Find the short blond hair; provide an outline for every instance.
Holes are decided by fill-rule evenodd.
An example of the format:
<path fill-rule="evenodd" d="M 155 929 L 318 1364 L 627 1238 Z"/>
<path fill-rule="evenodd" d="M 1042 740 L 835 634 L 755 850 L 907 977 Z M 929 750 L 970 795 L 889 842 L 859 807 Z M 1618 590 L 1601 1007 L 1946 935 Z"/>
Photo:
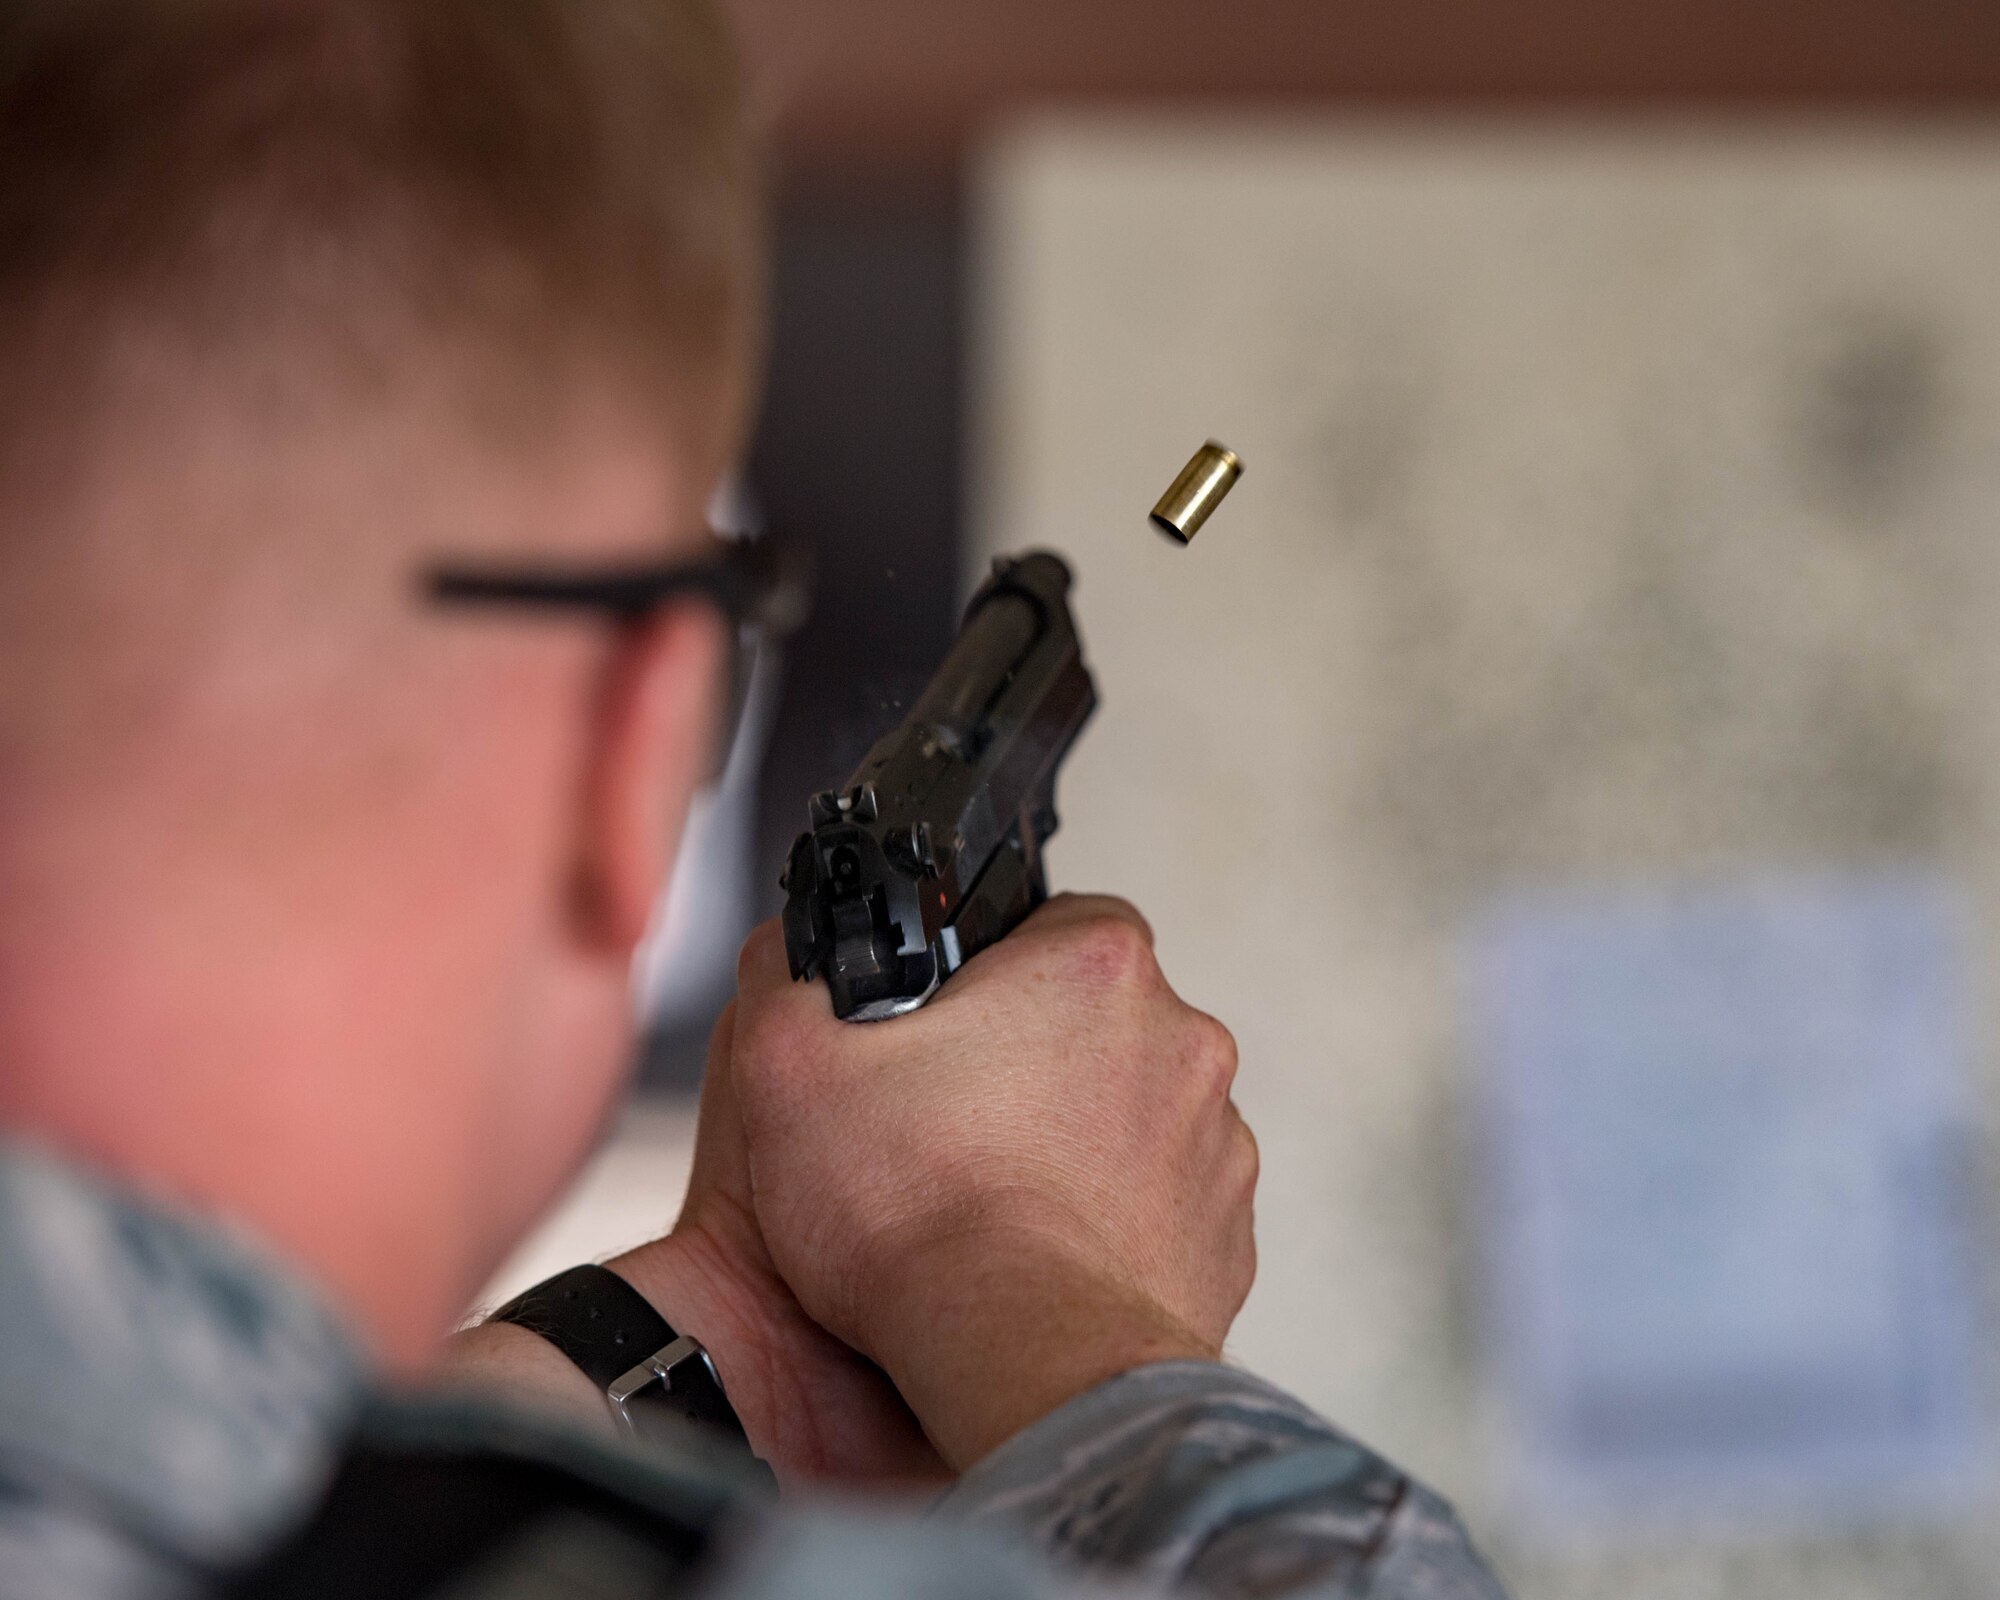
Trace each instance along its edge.
<path fill-rule="evenodd" d="M 578 397 L 611 396 L 662 449 L 700 462 L 740 429 L 761 318 L 761 206 L 743 84 L 716 0 L 12 0 L 0 10 L 0 819 L 38 762 L 84 760 L 155 719 L 160 698 L 192 684 L 231 610 L 226 590 L 281 575 L 284 600 L 259 611 L 304 650 L 298 619 L 343 638 L 405 609 L 411 528 L 379 517 L 345 521 L 322 500 L 326 483 L 368 485 L 375 463 L 337 454 L 369 427 L 439 461 L 457 443 L 507 460 L 552 438 L 572 439 Z M 316 452 L 338 460 L 295 481 L 299 502 L 251 519 L 170 510 L 187 440 L 228 441 L 227 482 L 271 486 Z M 159 472 L 163 502 L 149 504 L 146 478 Z"/>
<path fill-rule="evenodd" d="M 742 346 L 757 317 L 760 220 L 742 81 L 725 24 L 712 0 L 20 0 L 0 21 L 0 425 L 39 415 L 87 388 L 96 336 L 124 318 L 172 328 L 198 346 L 292 330 L 338 361 L 379 367 L 385 343 L 426 332 L 531 359 L 587 351 L 643 381 L 706 368 Z"/>

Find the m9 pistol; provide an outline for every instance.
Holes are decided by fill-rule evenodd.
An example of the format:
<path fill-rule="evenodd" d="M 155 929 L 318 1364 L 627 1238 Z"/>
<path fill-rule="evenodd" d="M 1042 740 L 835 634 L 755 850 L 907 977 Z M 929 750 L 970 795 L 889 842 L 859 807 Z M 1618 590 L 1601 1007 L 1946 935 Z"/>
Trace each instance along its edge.
<path fill-rule="evenodd" d="M 810 801 L 810 827 L 793 845 L 781 883 L 786 892 L 783 928 L 791 972 L 798 981 L 825 976 L 836 1015 L 855 1022 L 888 1018 L 919 1007 L 973 955 L 1011 930 L 1047 897 L 1042 847 L 1058 825 L 1053 793 L 1057 772 L 1097 701 L 1067 602 L 1072 575 L 1062 559 L 1043 551 L 1001 560 L 971 601 L 952 649 L 901 724 L 874 745 L 843 790 L 821 792 Z"/>

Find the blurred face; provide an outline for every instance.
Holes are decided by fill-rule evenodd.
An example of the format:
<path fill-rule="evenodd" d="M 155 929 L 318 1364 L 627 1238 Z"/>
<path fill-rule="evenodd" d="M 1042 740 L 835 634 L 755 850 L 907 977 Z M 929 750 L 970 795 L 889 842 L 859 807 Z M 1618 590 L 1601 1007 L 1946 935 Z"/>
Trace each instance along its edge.
<path fill-rule="evenodd" d="M 489 1076 L 473 1079 L 487 1131 L 468 1163 L 490 1209 L 496 1260 L 541 1213 L 591 1151 L 621 1095 L 635 1048 L 630 960 L 669 870 L 693 792 L 708 774 L 724 695 L 726 628 L 706 603 L 688 599 L 634 626 L 580 616 L 434 614 L 430 625 L 483 656 L 491 678 L 469 691 L 438 737 L 484 742 L 505 773 L 475 762 L 462 776 L 462 818 L 481 814 L 485 847 L 457 852 L 456 882 L 504 881 L 506 908 L 479 908 L 476 917 L 495 919 L 456 936 L 489 941 L 486 967 Z M 538 507 L 550 532 L 542 554 L 515 558 L 576 567 L 662 559 L 700 559 L 707 547 L 705 511 L 715 488 L 714 451 L 675 451 L 635 419 L 594 428 L 569 457 L 536 471 L 510 470 L 488 481 L 488 490 L 515 508 Z"/>
<path fill-rule="evenodd" d="M 473 1292 L 574 1171 L 615 1101 L 631 1051 L 629 964 L 709 759 L 723 670 L 723 625 L 692 601 L 629 628 L 567 613 L 449 610 L 427 603 L 421 576 L 438 562 L 580 569 L 700 556 L 706 504 L 737 443 L 730 393 L 710 384 L 708 421 L 578 380 L 485 399 L 439 359 L 369 395 L 310 390 L 281 405 L 255 382 L 191 382 L 189 364 L 159 361 L 43 452 L 41 478 L 13 480 L 0 628 L 0 1116 L 197 1201 L 240 1213 L 386 1323 L 423 1280 L 444 1300 Z"/>

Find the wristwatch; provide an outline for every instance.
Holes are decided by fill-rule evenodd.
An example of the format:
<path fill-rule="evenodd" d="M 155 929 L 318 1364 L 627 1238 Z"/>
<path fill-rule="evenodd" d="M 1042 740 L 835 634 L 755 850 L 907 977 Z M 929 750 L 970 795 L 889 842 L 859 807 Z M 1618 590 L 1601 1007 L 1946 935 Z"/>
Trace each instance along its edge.
<path fill-rule="evenodd" d="M 602 1266 L 582 1265 L 545 1280 L 494 1311 L 487 1320 L 514 1323 L 547 1339 L 601 1388 L 623 1432 L 636 1437 L 669 1437 L 691 1425 L 749 1455 L 750 1448 L 741 1422 L 727 1398 L 709 1353 L 696 1339 L 676 1332 L 645 1298 L 616 1273 Z"/>

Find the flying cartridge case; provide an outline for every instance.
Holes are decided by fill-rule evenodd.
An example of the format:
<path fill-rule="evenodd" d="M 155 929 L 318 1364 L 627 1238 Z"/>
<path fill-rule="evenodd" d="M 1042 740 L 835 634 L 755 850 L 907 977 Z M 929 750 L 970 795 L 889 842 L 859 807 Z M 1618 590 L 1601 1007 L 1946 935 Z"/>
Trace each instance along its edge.
<path fill-rule="evenodd" d="M 1197 451 L 1152 509 L 1150 519 L 1161 531 L 1183 545 L 1188 543 L 1241 476 L 1243 466 L 1237 454 L 1211 439 Z"/>

